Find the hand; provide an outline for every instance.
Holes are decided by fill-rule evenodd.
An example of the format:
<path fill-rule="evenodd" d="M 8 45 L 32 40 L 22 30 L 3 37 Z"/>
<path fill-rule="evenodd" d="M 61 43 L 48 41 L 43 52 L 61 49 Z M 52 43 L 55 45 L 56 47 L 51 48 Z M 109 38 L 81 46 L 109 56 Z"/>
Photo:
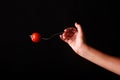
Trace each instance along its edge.
<path fill-rule="evenodd" d="M 71 27 L 65 29 L 63 34 L 61 35 L 60 36 L 61 39 L 70 45 L 75 52 L 82 57 L 102 67 L 106 69 L 119 75 L 120 75 L 120 68 L 119 70 L 120 66 L 120 58 L 117 58 L 106 54 L 100 51 L 95 49 L 96 48 L 92 48 L 92 47 L 87 45 L 84 41 L 83 38 L 83 34 L 81 26 L 77 23 L 75 23 L 75 27 L 77 28 Z"/>
<path fill-rule="evenodd" d="M 80 51 L 80 49 L 84 43 L 83 38 L 83 34 L 82 29 L 80 24 L 76 23 L 75 22 L 75 27 L 77 28 L 71 27 L 65 29 L 63 34 L 61 35 L 60 36 L 61 39 L 70 45 L 75 52 L 77 52 L 79 49 Z"/>

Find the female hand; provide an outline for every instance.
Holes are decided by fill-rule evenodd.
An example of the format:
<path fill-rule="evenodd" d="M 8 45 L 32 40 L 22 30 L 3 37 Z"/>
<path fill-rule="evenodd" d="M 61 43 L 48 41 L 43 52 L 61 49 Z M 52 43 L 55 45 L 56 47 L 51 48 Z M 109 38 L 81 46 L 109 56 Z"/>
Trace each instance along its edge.
<path fill-rule="evenodd" d="M 63 34 L 61 35 L 60 36 L 61 39 L 70 45 L 72 49 L 76 52 L 81 49 L 81 48 L 84 44 L 83 35 L 82 29 L 80 24 L 76 23 L 75 22 L 75 27 L 77 28 L 71 27 L 65 29 Z"/>

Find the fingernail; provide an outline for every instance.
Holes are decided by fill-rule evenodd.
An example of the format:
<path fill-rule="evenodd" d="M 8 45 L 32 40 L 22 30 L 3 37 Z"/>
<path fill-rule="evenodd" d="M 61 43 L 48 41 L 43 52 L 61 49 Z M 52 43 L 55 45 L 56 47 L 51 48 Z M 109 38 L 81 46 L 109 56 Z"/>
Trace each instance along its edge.
<path fill-rule="evenodd" d="M 64 33 L 66 30 L 65 28 Z"/>
<path fill-rule="evenodd" d="M 75 22 L 75 26 L 76 25 L 79 23 Z"/>

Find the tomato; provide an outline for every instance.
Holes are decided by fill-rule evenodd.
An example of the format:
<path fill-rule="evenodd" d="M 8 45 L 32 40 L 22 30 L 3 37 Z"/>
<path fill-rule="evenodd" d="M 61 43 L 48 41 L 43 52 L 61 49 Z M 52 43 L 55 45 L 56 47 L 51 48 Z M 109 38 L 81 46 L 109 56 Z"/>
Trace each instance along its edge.
<path fill-rule="evenodd" d="M 32 41 L 35 43 L 37 43 L 41 40 L 41 36 L 38 32 L 34 32 L 34 34 L 33 32 L 31 36 L 30 36 Z"/>

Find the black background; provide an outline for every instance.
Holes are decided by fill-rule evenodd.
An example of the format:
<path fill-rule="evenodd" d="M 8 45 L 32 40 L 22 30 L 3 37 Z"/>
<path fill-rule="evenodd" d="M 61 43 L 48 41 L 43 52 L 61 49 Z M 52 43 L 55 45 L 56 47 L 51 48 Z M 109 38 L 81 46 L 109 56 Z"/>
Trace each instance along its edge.
<path fill-rule="evenodd" d="M 77 22 L 81 24 L 85 35 L 87 44 L 110 55 L 120 57 L 119 44 L 119 16 L 119 7 L 118 2 L 106 1 L 97 1 L 71 0 L 67 1 L 57 0 L 52 0 L 26 1 L 16 0 L 16 5 L 15 12 L 16 22 L 13 24 L 16 24 L 14 28 L 9 28 L 5 30 L 11 33 L 7 37 L 7 39 L 4 35 L 1 42 L 4 49 L 2 50 L 0 58 L 1 62 L 0 67 L 1 65 L 1 71 L 14 72 L 28 72 L 51 73 L 59 74 L 60 73 L 66 75 L 78 76 L 91 79 L 95 78 L 99 79 L 103 79 L 107 78 L 109 79 L 118 77 L 119 76 L 102 68 L 86 60 L 79 56 L 65 43 L 57 36 L 47 41 L 42 40 L 38 43 L 33 43 L 29 37 L 29 35 L 36 31 L 38 32 L 45 37 L 47 37 L 55 33 L 61 32 L 62 31 L 66 28 L 72 26 L 74 26 L 74 23 Z M 13 30 L 9 31 L 9 29 Z"/>

